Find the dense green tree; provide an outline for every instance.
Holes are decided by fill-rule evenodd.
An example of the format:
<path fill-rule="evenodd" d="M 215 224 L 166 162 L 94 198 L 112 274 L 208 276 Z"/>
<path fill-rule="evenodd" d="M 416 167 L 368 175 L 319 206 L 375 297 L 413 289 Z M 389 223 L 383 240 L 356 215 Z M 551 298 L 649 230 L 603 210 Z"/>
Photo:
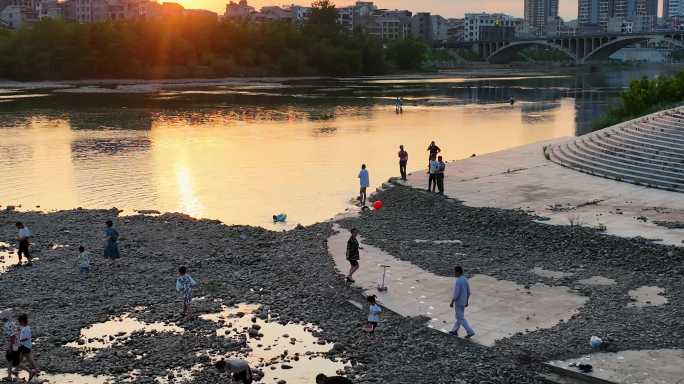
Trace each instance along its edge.
<path fill-rule="evenodd" d="M 641 116 L 674 106 L 684 102 L 684 71 L 672 76 L 661 76 L 651 79 L 644 77 L 640 79 L 631 81 L 628 89 L 624 91 L 620 94 L 620 104 L 610 109 L 606 115 L 593 123 L 593 129 L 599 129 Z"/>
<path fill-rule="evenodd" d="M 366 75 L 386 73 L 385 57 L 389 57 L 401 69 L 419 69 L 425 55 L 425 45 L 414 41 L 392 43 L 387 51 L 381 41 L 363 33 L 343 30 L 337 23 L 335 6 L 327 0 L 315 2 L 310 20 L 301 26 L 284 22 L 255 23 L 213 20 L 205 17 L 183 16 L 144 20 L 115 21 L 102 23 L 81 24 L 52 20 L 42 20 L 29 27 L 14 31 L 0 30 L 0 78 L 28 80 L 57 79 L 210 77 L 276 75 Z"/>
<path fill-rule="evenodd" d="M 412 39 L 406 39 L 404 40 L 397 40 L 389 44 L 387 48 L 387 56 L 388 60 L 396 65 L 403 70 L 419 70 L 426 58 L 428 47 L 423 42 Z"/>

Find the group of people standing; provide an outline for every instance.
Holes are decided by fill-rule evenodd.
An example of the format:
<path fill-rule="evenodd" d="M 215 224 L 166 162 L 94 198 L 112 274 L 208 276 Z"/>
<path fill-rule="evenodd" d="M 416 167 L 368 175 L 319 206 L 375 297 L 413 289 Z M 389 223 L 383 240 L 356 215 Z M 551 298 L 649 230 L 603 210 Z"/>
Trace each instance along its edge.
<path fill-rule="evenodd" d="M 18 371 L 25 370 L 29 373 L 29 382 L 39 371 L 32 355 L 32 332 L 28 322 L 28 317 L 25 313 L 15 317 L 12 311 L 8 309 L 0 313 L 0 319 L 3 323 L 3 334 L 6 344 L 6 348 L 5 357 L 7 361 L 7 381 L 12 382 L 15 376 L 18 378 Z"/>
<path fill-rule="evenodd" d="M 438 194 L 444 194 L 444 174 L 446 165 L 442 158 L 444 157 L 438 155 L 442 150 L 432 141 L 428 147 L 429 157 L 428 169 L 429 177 L 427 190 L 431 192 L 437 191 Z"/>
<path fill-rule="evenodd" d="M 433 140 L 427 148 L 429 154 L 428 171 L 429 175 L 427 191 L 436 192 L 439 194 L 444 194 L 444 176 L 446 165 L 443 159 L 439 154 L 441 150 Z M 367 189 L 370 185 L 369 174 L 366 164 L 362 164 L 358 176 L 360 184 L 360 192 L 357 199 L 361 207 L 365 206 L 367 199 Z M 407 179 L 407 167 L 409 154 L 404 145 L 400 145 L 398 153 L 400 178 L 405 182 Z"/>

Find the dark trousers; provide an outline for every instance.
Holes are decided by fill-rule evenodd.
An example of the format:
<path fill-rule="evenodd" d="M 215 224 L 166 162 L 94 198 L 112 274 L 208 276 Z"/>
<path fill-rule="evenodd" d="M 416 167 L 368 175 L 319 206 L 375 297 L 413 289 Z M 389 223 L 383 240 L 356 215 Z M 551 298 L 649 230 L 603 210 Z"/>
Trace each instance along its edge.
<path fill-rule="evenodd" d="M 443 194 L 444 190 L 444 175 L 443 173 L 439 173 L 435 175 L 436 177 L 436 182 L 438 191 L 439 194 Z"/>
<path fill-rule="evenodd" d="M 405 160 L 400 160 L 399 165 L 401 177 L 402 180 L 406 180 L 407 175 L 406 174 L 406 169 L 407 161 Z"/>
<path fill-rule="evenodd" d="M 29 251 L 29 241 L 26 239 L 20 241 L 17 253 L 20 261 L 22 257 L 22 255 L 26 257 L 26 259 L 30 261 L 31 259 Z"/>
<path fill-rule="evenodd" d="M 430 173 L 429 175 L 428 190 L 432 192 L 433 191 L 435 190 L 436 186 L 436 174 Z"/>

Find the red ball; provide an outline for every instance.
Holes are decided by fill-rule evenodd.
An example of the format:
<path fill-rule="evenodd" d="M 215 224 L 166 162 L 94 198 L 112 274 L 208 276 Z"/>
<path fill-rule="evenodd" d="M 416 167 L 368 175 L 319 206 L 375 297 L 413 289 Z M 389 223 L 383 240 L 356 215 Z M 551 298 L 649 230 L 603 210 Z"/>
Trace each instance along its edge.
<path fill-rule="evenodd" d="M 376 210 L 378 210 L 382 208 L 383 204 L 383 202 L 379 200 L 373 203 L 373 208 Z"/>

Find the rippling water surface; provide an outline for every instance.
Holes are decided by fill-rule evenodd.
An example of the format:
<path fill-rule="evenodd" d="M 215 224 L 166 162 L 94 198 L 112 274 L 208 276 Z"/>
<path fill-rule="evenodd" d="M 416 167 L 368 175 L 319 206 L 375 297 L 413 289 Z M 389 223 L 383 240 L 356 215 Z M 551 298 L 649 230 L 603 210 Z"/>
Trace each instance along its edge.
<path fill-rule="evenodd" d="M 614 71 L 602 73 L 514 74 L 473 78 L 459 74 L 416 79 L 401 78 L 252 82 L 217 82 L 210 85 L 188 83 L 159 86 L 132 84 L 121 86 L 56 86 L 51 89 L 28 89 L 9 85 L 0 90 L 0 204 L 58 209 L 79 207 L 93 208 L 148 209 L 184 212 L 197 217 L 215 218 L 231 224 L 249 224 L 281 229 L 270 222 L 272 214 L 287 213 L 291 225 L 322 221 L 345 209 L 357 191 L 357 173 L 362 162 L 369 166 L 372 186 L 398 174 L 397 145 L 404 144 L 409 152 L 409 172 L 425 168 L 427 159 L 426 145 L 435 139 L 447 161 L 587 131 L 591 120 L 600 114 L 630 79 L 642 73 L 634 71 Z M 404 112 L 396 115 L 392 101 L 397 95 L 404 98 Z M 512 96 L 516 101 L 513 106 L 507 102 Z"/>

